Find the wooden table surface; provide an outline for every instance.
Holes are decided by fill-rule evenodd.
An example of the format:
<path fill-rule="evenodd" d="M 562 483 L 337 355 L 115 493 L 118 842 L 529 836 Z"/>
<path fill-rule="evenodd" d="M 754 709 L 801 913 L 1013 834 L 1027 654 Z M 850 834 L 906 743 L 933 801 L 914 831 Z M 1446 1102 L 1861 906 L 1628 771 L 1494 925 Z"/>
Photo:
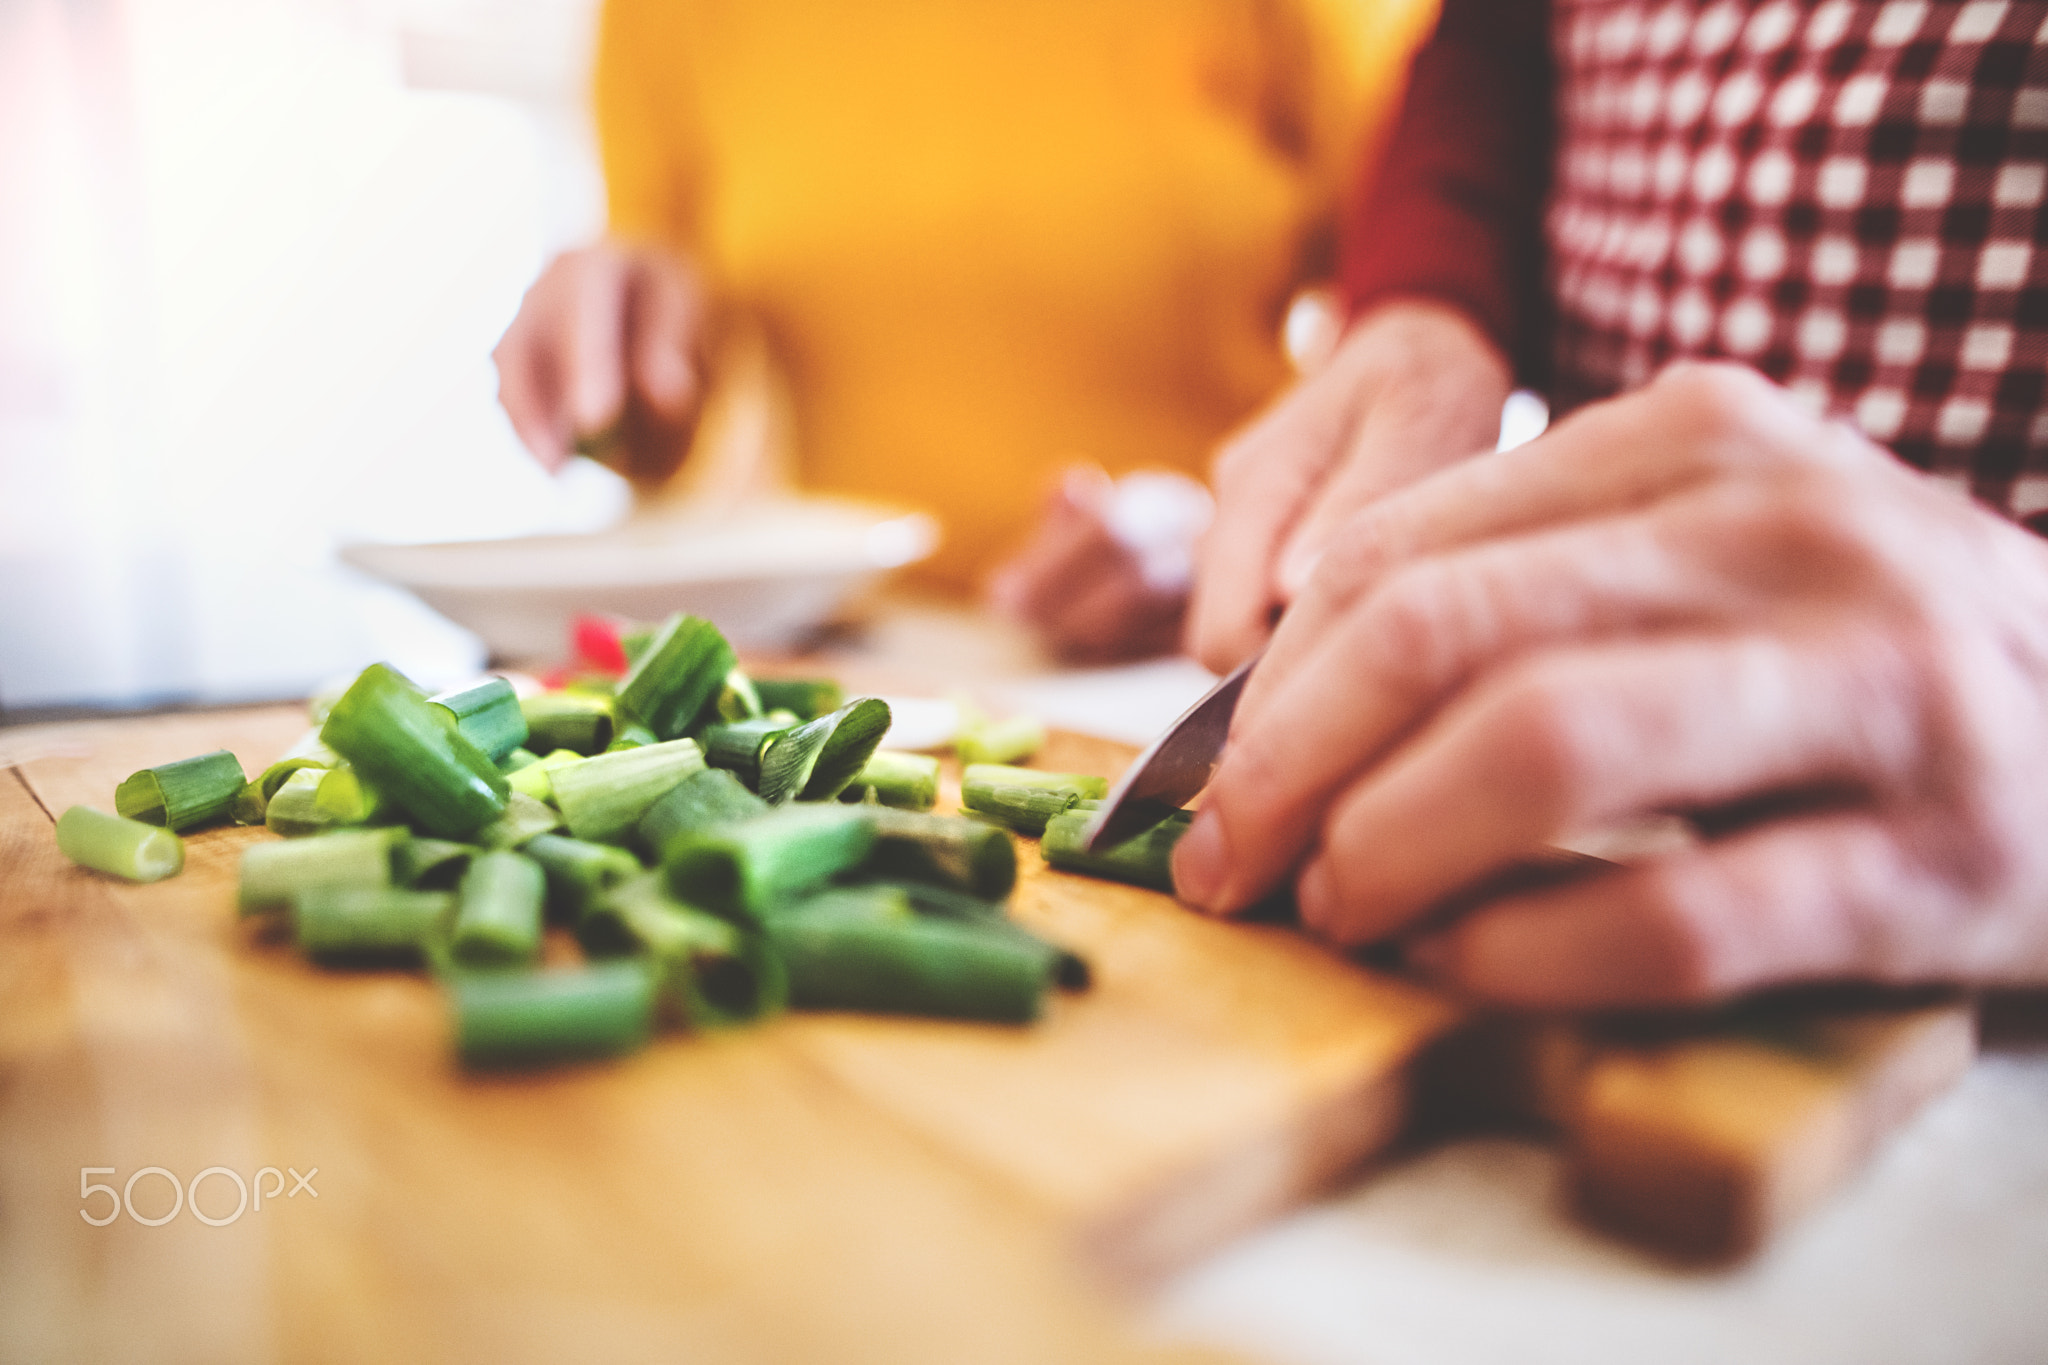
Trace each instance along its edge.
<path fill-rule="evenodd" d="M 114 785 L 135 767 L 227 746 L 255 773 L 304 728 L 298 708 L 280 707 L 0 731 L 0 1323 L 0 1360 L 594 1360 L 988 1362 L 1191 1359 L 1137 1340 L 1116 1286 L 1140 1282 L 1310 1194 L 1383 1144 L 1401 1115 L 1403 1067 L 1454 1015 L 1441 999 L 1360 970 L 1281 930 L 1206 922 L 1155 894 L 1045 871 L 1027 846 L 1016 914 L 1089 955 L 1098 983 L 1029 1029 L 813 1014 L 718 1036 L 670 1035 L 624 1062 L 515 1077 L 472 1078 L 453 1066 L 440 994 L 418 975 L 318 971 L 235 920 L 231 887 L 240 850 L 268 833 L 224 827 L 192 834 L 183 876 L 136 888 L 71 867 L 55 849 L 50 817 L 76 801 L 110 807 Z M 1048 766 L 1117 772 L 1130 750 L 1066 735 L 1043 757 Z M 108 1196 L 80 1197 L 85 1182 L 128 1187 L 133 1209 L 101 1227 Z M 171 1181 L 202 1191 L 196 1207 L 148 1227 L 172 1206 Z M 237 1176 L 266 1195 L 234 1219 Z"/>

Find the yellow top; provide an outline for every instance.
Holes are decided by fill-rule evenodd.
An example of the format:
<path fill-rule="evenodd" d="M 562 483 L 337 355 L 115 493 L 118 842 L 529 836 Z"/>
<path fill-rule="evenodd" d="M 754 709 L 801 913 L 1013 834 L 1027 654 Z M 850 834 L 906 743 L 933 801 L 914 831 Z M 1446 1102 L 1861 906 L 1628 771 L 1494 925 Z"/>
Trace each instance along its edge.
<path fill-rule="evenodd" d="M 600 38 L 596 94 L 613 232 L 683 250 L 703 268 L 721 299 L 758 317 L 796 394 L 798 475 L 806 486 L 923 506 L 939 515 L 946 538 L 928 573 L 964 587 L 1020 544 L 1058 462 L 1087 457 L 1118 473 L 1144 465 L 1201 472 L 1215 443 L 1288 379 L 1279 326 L 1292 292 L 1327 271 L 1334 205 L 1435 9 L 1430 0 L 608 0 Z"/>

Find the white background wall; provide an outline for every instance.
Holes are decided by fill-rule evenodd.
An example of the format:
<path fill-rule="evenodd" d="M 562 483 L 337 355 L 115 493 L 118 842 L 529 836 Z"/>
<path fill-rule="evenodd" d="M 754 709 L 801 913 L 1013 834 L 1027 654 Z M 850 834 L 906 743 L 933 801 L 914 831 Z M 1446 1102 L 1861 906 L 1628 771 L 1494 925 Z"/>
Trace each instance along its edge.
<path fill-rule="evenodd" d="M 593 466 L 553 481 L 528 462 L 496 407 L 488 353 L 546 254 L 598 230 L 602 199 L 582 115 L 591 0 L 17 0 L 0 6 L 0 709 L 287 695 L 378 656 L 431 680 L 475 666 L 476 642 L 397 594 L 339 569 L 332 548 L 346 539 L 430 540 L 595 526 L 618 514 L 622 490 Z"/>

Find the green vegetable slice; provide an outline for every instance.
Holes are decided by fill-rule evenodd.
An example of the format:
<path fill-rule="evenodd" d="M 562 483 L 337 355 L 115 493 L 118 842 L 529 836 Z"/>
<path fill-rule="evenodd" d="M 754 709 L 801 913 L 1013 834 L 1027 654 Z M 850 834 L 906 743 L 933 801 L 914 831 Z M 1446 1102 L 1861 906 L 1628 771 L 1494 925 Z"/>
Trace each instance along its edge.
<path fill-rule="evenodd" d="M 657 744 L 611 752 L 553 769 L 551 776 L 556 803 L 574 837 L 599 842 L 622 842 L 651 805 L 689 775 L 704 768 L 701 750 L 693 740 L 679 739 Z"/>
<path fill-rule="evenodd" d="M 714 625 L 700 617 L 681 615 L 671 618 L 633 665 L 619 686 L 615 701 L 619 715 L 640 722 L 665 741 L 683 737 L 696 728 L 707 709 L 714 709 L 720 689 L 737 662 L 731 646 Z"/>
<path fill-rule="evenodd" d="M 675 836 L 766 814 L 773 808 L 748 789 L 729 770 L 708 767 L 685 778 L 650 807 L 636 825 L 636 843 L 641 850 L 656 859 Z"/>
<path fill-rule="evenodd" d="M 763 936 L 697 910 L 671 896 L 659 871 L 625 880 L 601 898 L 579 923 L 579 937 L 593 954 L 628 951 L 646 954 L 660 967 L 663 993 L 687 1022 L 696 1027 L 722 1027 L 754 1020 L 779 1012 L 787 1003 L 787 981 L 781 962 Z"/>
<path fill-rule="evenodd" d="M 55 824 L 56 842 L 61 852 L 72 862 L 92 870 L 143 883 L 159 881 L 180 871 L 184 863 L 184 844 L 167 828 L 111 814 L 76 804 L 65 811 Z"/>
<path fill-rule="evenodd" d="M 929 811 L 935 806 L 938 796 L 940 764 L 935 756 L 878 749 L 839 797 L 843 800 L 873 800 L 881 805 L 913 811 Z"/>
<path fill-rule="evenodd" d="M 619 1055 L 645 1046 L 650 1033 L 656 989 L 655 972 L 646 962 L 624 958 L 578 969 L 527 973 L 487 972 L 453 974 L 448 980 L 458 1055 L 466 1067 L 489 1068 L 547 1065 Z"/>
<path fill-rule="evenodd" d="M 1083 848 L 1091 813 L 1075 811 L 1054 817 L 1046 827 L 1040 847 L 1045 860 L 1055 868 L 1129 883 L 1170 893 L 1174 891 L 1171 869 L 1172 851 L 1191 823 L 1189 818 L 1171 817 L 1125 841 L 1093 854 Z"/>
<path fill-rule="evenodd" d="M 727 724 L 708 726 L 698 736 L 709 765 L 734 772 L 748 787 L 758 790 L 761 776 L 761 759 L 766 750 L 794 726 L 765 716 Z"/>
<path fill-rule="evenodd" d="M 998 721 L 984 721 L 965 727 L 955 739 L 955 752 L 963 764 L 1013 764 L 1034 754 L 1046 744 L 1047 736 L 1043 723 L 1032 717 L 1020 716 Z"/>
<path fill-rule="evenodd" d="M 393 960 L 414 961 L 424 956 L 429 943 L 443 932 L 454 897 L 446 891 L 421 891 L 375 886 L 312 886 L 292 897 L 293 924 L 298 945 L 310 958 L 330 964 L 371 965 Z"/>
<path fill-rule="evenodd" d="M 374 664 L 365 669 L 332 709 L 321 732 L 323 740 L 430 834 L 460 840 L 502 815 L 509 788 L 491 760 L 462 734 L 445 709 L 429 703 L 416 687 L 386 665 Z"/>
<path fill-rule="evenodd" d="M 768 932 L 788 971 L 792 1003 L 798 1007 L 902 1013 L 1022 1023 L 1038 1017 L 1056 966 L 1055 955 L 1044 946 L 975 924 L 923 918 L 893 920 L 841 915 L 791 915 L 772 920 Z"/>
<path fill-rule="evenodd" d="M 614 729 L 613 704 L 609 698 L 574 692 L 556 692 L 521 699 L 520 708 L 529 728 L 528 745 L 537 752 L 546 753 L 566 749 L 582 756 L 603 752 L 612 740 Z"/>
<path fill-rule="evenodd" d="M 385 886 L 392 880 L 393 849 L 406 835 L 402 828 L 393 826 L 374 829 L 338 831 L 313 838 L 253 844 L 242 852 L 238 895 L 241 910 L 244 915 L 287 906 L 298 892 L 317 886 Z"/>
<path fill-rule="evenodd" d="M 541 944 L 546 879 L 539 864 L 516 853 L 497 849 L 474 857 L 460 884 L 450 936 L 450 952 L 457 962 L 473 966 L 525 965 L 538 959 Z"/>
<path fill-rule="evenodd" d="M 121 817 L 164 826 L 176 834 L 228 816 L 247 781 L 239 762 L 230 751 L 221 750 L 137 771 L 118 785 L 115 795 L 116 811 Z"/>
<path fill-rule="evenodd" d="M 951 885 L 994 902 L 1007 898 L 1015 884 L 1017 866 L 1014 839 L 1007 829 L 976 819 L 875 808 L 869 812 L 877 838 L 867 868 L 877 875 Z"/>
<path fill-rule="evenodd" d="M 493 677 L 468 688 L 441 693 L 431 698 L 431 702 L 447 711 L 462 733 L 495 764 L 523 746 L 529 737 L 529 727 L 513 685 L 504 677 Z"/>
<path fill-rule="evenodd" d="M 878 748 L 892 721 L 886 702 L 872 697 L 857 699 L 828 714 L 789 731 L 774 740 L 761 756 L 759 794 L 773 805 L 793 799 L 824 801 L 833 799 L 855 778 Z"/>
<path fill-rule="evenodd" d="M 630 853 L 613 845 L 594 843 L 552 833 L 535 836 L 521 851 L 541 866 L 546 877 L 549 909 L 561 918 L 574 923 L 605 892 L 622 882 L 644 872 L 639 860 Z"/>
<path fill-rule="evenodd" d="M 802 721 L 812 720 L 839 708 L 845 700 L 842 688 L 836 681 L 828 679 L 754 679 L 754 687 L 763 711 L 787 710 Z"/>
<path fill-rule="evenodd" d="M 1108 780 L 1095 775 L 1049 772 L 995 764 L 970 764 L 962 772 L 962 803 L 967 809 L 1027 834 L 1040 834 L 1049 820 L 1083 799 L 1099 799 L 1107 794 Z"/>
<path fill-rule="evenodd" d="M 669 840 L 662 855 L 671 890 L 680 900 L 724 917 L 750 921 L 773 913 L 786 901 L 860 864 L 873 846 L 873 825 L 860 810 L 843 806 L 807 804 L 783 808 L 771 814 L 703 831 L 680 833 Z"/>

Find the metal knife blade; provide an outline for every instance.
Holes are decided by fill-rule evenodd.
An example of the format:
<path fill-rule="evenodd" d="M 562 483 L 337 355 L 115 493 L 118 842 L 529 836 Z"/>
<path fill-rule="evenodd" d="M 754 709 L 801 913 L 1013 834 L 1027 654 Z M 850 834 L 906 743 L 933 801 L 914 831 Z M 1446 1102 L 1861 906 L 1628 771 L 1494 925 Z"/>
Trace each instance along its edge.
<path fill-rule="evenodd" d="M 1092 819 L 1084 838 L 1084 848 L 1092 854 L 1136 835 L 1181 808 L 1208 784 L 1229 733 L 1231 720 L 1248 675 L 1260 656 L 1255 655 L 1228 675 L 1188 709 L 1131 764 Z"/>

